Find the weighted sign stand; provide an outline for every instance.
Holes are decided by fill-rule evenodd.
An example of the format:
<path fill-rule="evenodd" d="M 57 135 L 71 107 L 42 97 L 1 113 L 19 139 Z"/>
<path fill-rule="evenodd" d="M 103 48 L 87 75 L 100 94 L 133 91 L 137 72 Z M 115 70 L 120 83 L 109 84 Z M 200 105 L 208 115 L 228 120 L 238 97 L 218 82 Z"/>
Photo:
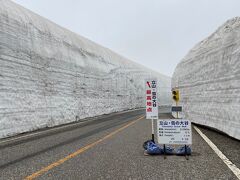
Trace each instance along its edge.
<path fill-rule="evenodd" d="M 190 146 L 192 143 L 192 134 L 191 123 L 189 120 L 185 119 L 159 119 L 157 122 L 157 131 L 158 143 L 162 145 L 163 146 L 162 153 L 164 157 L 164 159 L 166 159 L 168 155 L 173 155 L 173 154 L 185 157 L 188 161 L 191 154 L 191 150 Z M 177 147 L 174 145 L 179 145 L 181 146 Z M 174 146 L 176 147 L 171 147 L 172 144 Z"/>

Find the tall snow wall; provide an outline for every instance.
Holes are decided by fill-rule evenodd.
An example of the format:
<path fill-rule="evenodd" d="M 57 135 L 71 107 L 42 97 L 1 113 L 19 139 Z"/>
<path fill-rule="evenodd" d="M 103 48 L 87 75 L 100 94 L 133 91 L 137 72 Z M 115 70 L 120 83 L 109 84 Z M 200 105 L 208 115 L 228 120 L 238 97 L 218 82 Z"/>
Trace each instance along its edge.
<path fill-rule="evenodd" d="M 181 96 L 180 104 L 183 106 L 184 116 L 194 122 L 200 124 L 215 128 L 235 138 L 240 139 L 240 18 L 238 17 L 228 21 L 223 25 L 213 34 L 195 46 L 177 66 L 172 79 L 172 87 L 179 87 Z"/>
<path fill-rule="evenodd" d="M 74 121 L 85 118 L 113 112 L 144 107 L 145 103 L 145 92 L 144 79 L 154 77 L 158 78 L 160 104 L 165 105 L 170 104 L 170 93 L 171 78 L 152 71 L 140 65 L 130 61 L 118 55 L 106 48 L 100 46 L 70 31 L 59 26 L 8 0 L 0 0 L 0 138 L 45 127 L 49 127 Z"/>

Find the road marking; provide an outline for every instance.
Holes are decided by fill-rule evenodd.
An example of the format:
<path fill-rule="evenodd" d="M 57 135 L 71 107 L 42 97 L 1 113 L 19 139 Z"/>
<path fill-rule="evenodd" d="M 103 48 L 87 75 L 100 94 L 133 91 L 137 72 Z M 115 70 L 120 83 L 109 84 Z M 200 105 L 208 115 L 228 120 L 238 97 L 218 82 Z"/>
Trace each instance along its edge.
<path fill-rule="evenodd" d="M 202 133 L 200 129 L 198 129 L 195 125 L 194 128 L 200 135 L 208 144 L 215 152 L 223 161 L 229 168 L 237 177 L 240 180 L 240 169 L 227 158 L 217 147 L 206 135 Z"/>
<path fill-rule="evenodd" d="M 128 127 L 134 124 L 145 117 L 146 116 L 141 116 L 141 117 L 129 123 L 114 131 L 100 139 L 82 148 L 81 148 L 74 152 L 59 160 L 45 167 L 44 167 L 40 170 L 30 175 L 23 179 L 27 180 L 31 180 L 36 178 L 50 170 L 64 163 L 64 162 L 73 158 L 80 154 L 93 147 L 105 140 L 111 137 Z"/>
<path fill-rule="evenodd" d="M 43 134 L 54 132 L 56 131 L 70 127 L 73 127 L 77 125 L 83 124 L 89 122 L 97 120 L 95 119 L 89 119 L 91 120 L 77 121 L 72 123 L 74 124 L 68 124 L 58 127 L 52 127 L 54 128 L 44 130 L 39 132 L 35 132 L 25 135 L 21 135 L 18 137 L 14 137 L 10 139 L 4 140 L 0 141 L 0 145 L 2 145 L 8 143 L 14 142 L 14 141 L 36 136 Z M 145 108 L 138 108 L 140 109 L 136 109 L 124 111 L 111 114 L 108 114 L 111 116 L 123 114 L 128 113 L 130 112 L 140 110 Z"/>

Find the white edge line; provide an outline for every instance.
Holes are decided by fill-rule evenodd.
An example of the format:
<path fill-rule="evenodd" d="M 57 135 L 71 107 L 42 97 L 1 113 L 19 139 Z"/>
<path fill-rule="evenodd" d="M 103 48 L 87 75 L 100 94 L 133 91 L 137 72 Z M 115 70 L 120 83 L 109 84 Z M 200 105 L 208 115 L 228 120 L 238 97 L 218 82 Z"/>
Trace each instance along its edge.
<path fill-rule="evenodd" d="M 217 147 L 206 135 L 202 133 L 200 129 L 198 129 L 195 125 L 194 128 L 199 134 L 207 143 L 214 151 L 223 161 L 236 176 L 239 180 L 240 180 L 240 169 L 227 158 Z"/>

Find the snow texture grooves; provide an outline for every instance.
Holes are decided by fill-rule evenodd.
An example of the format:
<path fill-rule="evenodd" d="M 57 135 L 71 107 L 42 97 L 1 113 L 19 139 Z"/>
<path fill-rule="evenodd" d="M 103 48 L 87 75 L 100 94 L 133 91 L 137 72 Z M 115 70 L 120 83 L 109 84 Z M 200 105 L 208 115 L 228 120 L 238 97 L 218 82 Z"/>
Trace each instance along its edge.
<path fill-rule="evenodd" d="M 161 104 L 170 104 L 170 78 L 150 70 L 142 66 L 120 56 L 111 51 L 59 26 L 8 0 L 0 0 L 0 137 L 4 137 L 41 128 L 53 126 L 79 120 L 85 118 L 113 112 L 142 107 L 145 105 L 144 92 L 145 94 L 144 79 L 154 76 L 158 78 Z"/>
<path fill-rule="evenodd" d="M 181 95 L 181 103 L 183 107 L 184 116 L 194 122 L 212 127 L 224 132 L 233 137 L 240 139 L 240 17 L 237 17 L 229 20 L 210 36 L 196 45 L 176 67 L 172 80 L 172 87 L 179 87 Z"/>

